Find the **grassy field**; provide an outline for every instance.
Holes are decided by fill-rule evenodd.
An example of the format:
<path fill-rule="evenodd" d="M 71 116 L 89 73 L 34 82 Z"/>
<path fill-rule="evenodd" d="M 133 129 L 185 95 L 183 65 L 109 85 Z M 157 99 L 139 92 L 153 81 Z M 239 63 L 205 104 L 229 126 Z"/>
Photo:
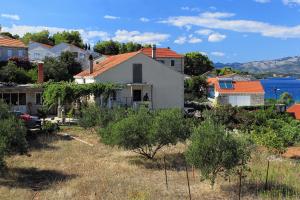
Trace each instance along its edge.
<path fill-rule="evenodd" d="M 173 147 L 164 148 L 158 155 L 156 160 L 152 161 L 145 160 L 134 153 L 107 146 L 99 142 L 99 137 L 90 131 L 75 127 L 64 127 L 59 134 L 49 135 L 41 135 L 30 141 L 30 156 L 11 156 L 6 159 L 8 170 L 0 179 L 0 200 L 22 199 L 53 199 L 57 200 L 62 199 L 130 199 L 134 200 L 153 199 L 189 199 L 183 151 L 187 148 L 185 144 L 179 144 Z M 260 152 L 255 152 L 251 165 L 251 170 L 243 182 L 242 199 L 294 199 L 300 199 L 300 162 L 275 158 L 270 162 L 269 183 L 268 187 L 265 191 L 264 186 L 267 163 L 266 158 L 267 154 Z M 238 182 L 234 176 L 230 181 L 223 181 L 220 177 L 212 190 L 208 181 L 201 182 L 198 172 L 193 172 L 189 167 L 189 174 L 192 199 L 237 199 Z M 95 145 L 91 146 L 63 135 L 62 133 L 67 133 Z M 166 156 L 168 181 L 168 189 L 166 188 L 163 158 L 164 154 Z"/>

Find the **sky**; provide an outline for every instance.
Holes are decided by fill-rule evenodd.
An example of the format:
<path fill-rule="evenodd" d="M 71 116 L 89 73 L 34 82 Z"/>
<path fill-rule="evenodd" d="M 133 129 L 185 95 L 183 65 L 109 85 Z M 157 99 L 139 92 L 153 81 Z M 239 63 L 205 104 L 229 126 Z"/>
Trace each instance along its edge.
<path fill-rule="evenodd" d="M 243 62 L 274 59 L 283 57 L 300 55 L 300 0 L 75 0 L 0 0 L 0 23 L 3 31 L 7 31 L 21 36 L 27 32 L 36 32 L 46 29 L 52 34 L 59 31 L 77 30 L 81 33 L 84 41 L 93 45 L 98 41 L 108 40 L 112 39 L 121 42 L 131 41 L 146 44 L 156 44 L 160 47 L 169 47 L 179 53 L 184 53 L 196 51 L 206 54 L 213 62 Z"/>

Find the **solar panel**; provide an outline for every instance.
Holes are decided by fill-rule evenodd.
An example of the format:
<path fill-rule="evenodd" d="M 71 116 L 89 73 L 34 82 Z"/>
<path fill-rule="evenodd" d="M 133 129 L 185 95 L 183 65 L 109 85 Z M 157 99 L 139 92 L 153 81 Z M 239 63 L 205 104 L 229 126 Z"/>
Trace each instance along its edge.
<path fill-rule="evenodd" d="M 219 81 L 219 85 L 221 89 L 232 89 L 233 88 L 233 84 L 232 81 Z"/>

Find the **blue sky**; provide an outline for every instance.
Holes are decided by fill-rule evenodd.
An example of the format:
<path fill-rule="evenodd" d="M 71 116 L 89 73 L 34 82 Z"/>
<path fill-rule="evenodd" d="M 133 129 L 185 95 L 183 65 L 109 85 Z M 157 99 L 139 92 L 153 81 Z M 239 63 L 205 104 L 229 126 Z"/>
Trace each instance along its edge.
<path fill-rule="evenodd" d="M 215 62 L 241 62 L 279 58 L 289 56 L 300 55 L 300 0 L 80 0 L 42 0 L 0 0 L 1 4 L 0 11 L 0 22 L 3 30 L 22 35 L 27 32 L 35 32 L 47 29 L 52 33 L 64 30 L 79 30 L 85 40 L 93 44 L 99 40 L 113 39 L 122 42 L 133 41 L 143 43 L 155 43 L 162 47 L 170 47 L 180 53 L 184 53 L 192 51 L 199 51 L 205 53 Z"/>

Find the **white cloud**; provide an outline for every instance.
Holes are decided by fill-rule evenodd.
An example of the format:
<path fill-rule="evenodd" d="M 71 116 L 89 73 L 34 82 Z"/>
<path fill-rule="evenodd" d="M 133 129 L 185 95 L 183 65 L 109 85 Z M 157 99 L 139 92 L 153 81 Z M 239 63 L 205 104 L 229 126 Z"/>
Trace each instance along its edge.
<path fill-rule="evenodd" d="M 181 10 L 189 10 L 191 9 L 187 6 L 183 6 L 182 8 L 181 6 Z"/>
<path fill-rule="evenodd" d="M 145 22 L 149 22 L 150 20 L 150 19 L 143 17 L 142 18 L 141 16 L 140 21 Z"/>
<path fill-rule="evenodd" d="M 204 36 L 212 34 L 214 31 L 209 29 L 201 29 L 194 32 L 200 35 L 206 35 Z"/>
<path fill-rule="evenodd" d="M 210 35 L 209 34 L 208 41 L 211 42 L 219 42 L 225 39 L 226 37 L 227 36 L 219 33 L 214 33 Z"/>
<path fill-rule="evenodd" d="M 104 18 L 105 19 L 113 20 L 120 19 L 120 17 L 109 15 L 105 15 Z"/>
<path fill-rule="evenodd" d="M 10 19 L 13 20 L 20 20 L 20 19 L 19 15 L 13 14 L 1 14 L 1 17 L 4 18 Z"/>
<path fill-rule="evenodd" d="M 264 36 L 269 37 L 280 38 L 284 39 L 291 38 L 300 38 L 300 25 L 292 26 L 291 27 L 287 26 L 274 25 L 267 23 L 258 21 L 250 20 L 238 20 L 226 19 L 226 15 L 228 17 L 233 16 L 227 13 L 209 13 L 203 13 L 199 16 L 180 16 L 170 17 L 166 20 L 160 22 L 165 23 L 175 26 L 179 27 L 194 26 L 202 27 L 210 29 L 220 29 L 233 31 L 237 32 L 248 33 L 258 33 Z"/>
<path fill-rule="evenodd" d="M 203 42 L 202 41 L 202 39 L 195 37 L 191 34 L 187 37 L 185 36 L 181 36 L 177 38 L 174 42 L 175 44 L 179 44 L 181 45 L 187 43 L 194 44 Z"/>
<path fill-rule="evenodd" d="M 201 16 L 205 18 L 226 18 L 235 16 L 235 14 L 234 13 L 218 12 L 205 12 L 200 15 Z"/>
<path fill-rule="evenodd" d="M 290 6 L 296 5 L 300 5 L 300 0 L 282 0 L 282 2 L 286 5 L 292 5 Z"/>
<path fill-rule="evenodd" d="M 188 42 L 192 44 L 201 43 L 202 41 L 202 39 L 195 37 L 191 37 Z"/>
<path fill-rule="evenodd" d="M 255 2 L 260 3 L 270 3 L 272 1 L 270 0 L 254 0 Z"/>
<path fill-rule="evenodd" d="M 146 32 L 142 33 L 138 31 L 137 31 L 118 30 L 117 30 L 114 37 L 111 39 L 121 42 L 130 42 L 128 41 L 135 42 L 145 44 L 158 44 L 161 42 L 166 41 L 169 37 L 171 35 L 166 34 L 150 32 Z"/>
<path fill-rule="evenodd" d="M 200 8 L 196 7 L 183 6 L 182 8 L 181 6 L 181 10 L 188 11 L 196 12 L 200 12 L 202 10 Z"/>
<path fill-rule="evenodd" d="M 178 44 L 182 44 L 186 43 L 186 40 L 187 38 L 183 36 L 181 36 L 177 38 L 174 42 L 174 43 Z"/>
<path fill-rule="evenodd" d="M 81 34 L 84 41 L 84 42 L 88 42 L 89 40 L 97 38 L 103 40 L 107 40 L 109 39 L 109 35 L 107 32 L 95 30 L 89 31 L 82 29 L 70 29 L 58 27 L 37 26 L 20 25 L 13 25 L 10 27 L 2 27 L 3 29 L 3 31 L 12 33 L 13 35 L 16 34 L 22 36 L 26 33 L 29 32 L 33 33 L 38 32 L 45 30 L 48 30 L 51 35 L 58 32 L 67 31 L 77 31 Z"/>
<path fill-rule="evenodd" d="M 211 52 L 211 55 L 218 57 L 222 57 L 225 56 L 225 53 L 216 51 L 215 52 Z"/>

